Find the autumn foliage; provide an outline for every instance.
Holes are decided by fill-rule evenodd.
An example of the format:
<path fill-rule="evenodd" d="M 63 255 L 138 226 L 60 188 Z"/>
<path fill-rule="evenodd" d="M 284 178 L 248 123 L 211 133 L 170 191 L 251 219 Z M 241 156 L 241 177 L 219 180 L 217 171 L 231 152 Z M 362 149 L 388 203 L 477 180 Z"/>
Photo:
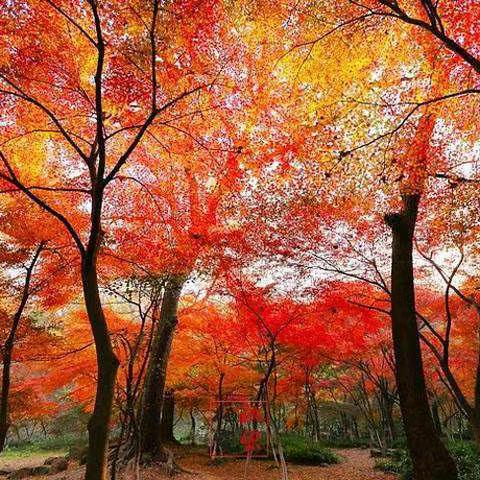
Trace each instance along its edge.
<path fill-rule="evenodd" d="M 3 367 L 0 406 L 0 449 L 22 439 L 22 427 L 34 438 L 74 412 L 91 418 L 77 437 L 89 436 L 86 478 L 96 480 L 153 457 L 175 470 L 161 433 L 146 440 L 144 423 L 153 412 L 171 434 L 175 417 L 185 441 L 210 443 L 216 456 L 226 449 L 226 435 L 233 435 L 246 453 L 271 448 L 284 480 L 288 475 L 281 441 L 286 434 L 372 445 L 383 452 L 406 439 L 418 480 L 430 480 L 434 455 L 418 431 L 427 428 L 443 450 L 442 436 L 468 438 L 480 445 L 478 182 L 479 1 L 342 0 L 337 2 L 184 0 L 115 2 L 110 0 L 3 0 L 0 4 L 0 348 Z M 228 403 L 240 398 L 253 409 L 234 414 Z M 408 389 L 418 388 L 418 409 L 412 407 Z M 456 479 L 452 460 L 442 480 Z"/>

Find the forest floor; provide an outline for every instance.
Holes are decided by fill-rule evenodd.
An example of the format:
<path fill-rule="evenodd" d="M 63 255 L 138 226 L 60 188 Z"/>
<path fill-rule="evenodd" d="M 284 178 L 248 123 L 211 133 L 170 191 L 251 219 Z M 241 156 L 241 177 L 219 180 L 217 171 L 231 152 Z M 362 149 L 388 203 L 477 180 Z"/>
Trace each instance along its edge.
<path fill-rule="evenodd" d="M 33 450 L 28 448 L 21 450 L 7 450 L 0 455 L 0 471 L 4 471 L 17 470 L 21 468 L 26 468 L 42 465 L 44 461 L 48 458 L 62 456 L 66 456 L 66 450 Z"/>
<path fill-rule="evenodd" d="M 173 478 L 177 480 L 244 480 L 279 480 L 279 472 L 270 461 L 252 461 L 249 465 L 246 477 L 244 474 L 245 460 L 227 460 L 213 463 L 205 452 L 198 449 L 192 451 L 182 447 L 176 449 L 176 457 L 180 466 L 190 472 L 177 475 Z M 344 449 L 336 451 L 342 458 L 342 462 L 336 465 L 322 467 L 289 465 L 289 480 L 392 480 L 398 478 L 394 475 L 387 474 L 374 470 L 374 461 L 370 456 L 368 450 L 352 449 Z M 36 454 L 32 457 L 0 458 L 0 470 L 10 467 L 18 469 L 24 466 L 40 465 L 44 459 L 52 455 L 42 455 Z M 84 468 L 73 465 L 67 471 L 52 475 L 31 477 L 37 480 L 79 480 L 83 478 Z M 168 478 L 161 469 L 152 467 L 141 471 L 141 480 L 162 480 Z M 122 475 L 124 480 L 135 480 L 136 474 Z"/>

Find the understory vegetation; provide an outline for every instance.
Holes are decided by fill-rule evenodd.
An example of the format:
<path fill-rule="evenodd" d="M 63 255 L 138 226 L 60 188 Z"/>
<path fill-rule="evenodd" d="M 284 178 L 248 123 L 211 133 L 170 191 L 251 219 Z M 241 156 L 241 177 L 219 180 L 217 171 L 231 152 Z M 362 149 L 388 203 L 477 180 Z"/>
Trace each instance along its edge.
<path fill-rule="evenodd" d="M 456 442 L 448 442 L 448 449 L 455 461 L 458 471 L 458 476 L 459 480 L 480 480 L 480 454 L 477 447 L 471 442 Z M 413 468 L 411 458 L 405 449 L 396 451 L 391 458 L 377 460 L 375 464 L 376 469 L 389 473 L 399 474 L 402 480 L 414 480 Z"/>

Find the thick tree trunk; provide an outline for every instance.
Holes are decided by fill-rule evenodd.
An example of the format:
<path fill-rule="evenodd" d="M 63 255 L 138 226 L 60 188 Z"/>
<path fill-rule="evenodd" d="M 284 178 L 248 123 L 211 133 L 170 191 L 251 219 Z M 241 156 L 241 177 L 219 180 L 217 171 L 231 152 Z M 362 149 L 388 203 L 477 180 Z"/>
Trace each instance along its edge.
<path fill-rule="evenodd" d="M 162 412 L 161 421 L 161 431 L 160 431 L 162 442 L 176 442 L 173 432 L 174 422 L 175 402 L 174 391 L 170 389 L 165 391 L 164 395 Z"/>
<path fill-rule="evenodd" d="M 391 286 L 392 318 L 392 329 L 396 366 L 396 378 L 403 420 L 408 446 L 413 463 L 416 480 L 452 480 L 457 479 L 456 467 L 448 451 L 441 441 L 436 431 L 431 415 L 427 396 L 416 316 L 414 288 L 413 263 L 413 238 L 419 203 L 419 195 L 404 195 L 403 200 L 404 208 L 400 213 L 387 216 L 386 221 L 391 228 L 393 233 Z"/>
<path fill-rule="evenodd" d="M 140 412 L 140 455 L 142 459 L 151 458 L 165 459 L 161 435 L 161 419 L 163 404 L 167 365 L 174 333 L 177 322 L 177 312 L 180 293 L 186 278 L 182 276 L 172 276 L 166 284 L 159 319 L 156 325 L 156 329 L 152 343 L 146 374 Z"/>
<path fill-rule="evenodd" d="M 97 387 L 94 408 L 88 423 L 89 442 L 87 456 L 85 480 L 105 480 L 107 472 L 107 459 L 109 427 L 114 397 L 114 389 L 117 371 L 119 363 L 113 349 L 105 317 L 103 311 L 99 291 L 95 259 L 89 262 L 84 260 L 82 267 L 82 278 L 84 295 L 87 312 L 95 343 L 98 375 Z"/>

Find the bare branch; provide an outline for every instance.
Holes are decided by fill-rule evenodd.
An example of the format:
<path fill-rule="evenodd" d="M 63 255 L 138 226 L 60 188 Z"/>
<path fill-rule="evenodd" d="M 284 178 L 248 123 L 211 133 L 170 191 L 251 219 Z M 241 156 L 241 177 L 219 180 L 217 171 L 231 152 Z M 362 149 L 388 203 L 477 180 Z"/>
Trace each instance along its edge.
<path fill-rule="evenodd" d="M 157 86 L 156 63 L 157 50 L 156 41 L 156 37 L 155 32 L 157 20 L 159 9 L 159 0 L 153 0 L 153 6 L 152 19 L 150 28 L 149 33 L 151 53 L 151 72 L 152 94 L 151 106 L 152 112 L 157 110 Z"/>
<path fill-rule="evenodd" d="M 450 99 L 467 95 L 480 93 L 480 89 L 471 88 L 473 89 L 466 89 L 461 91 L 448 94 L 430 99 L 420 102 L 408 102 L 408 104 L 414 105 L 413 107 L 406 115 L 397 126 L 383 133 L 364 143 L 347 150 L 340 152 L 340 157 L 343 158 L 361 149 L 365 148 L 374 144 L 381 140 L 392 136 L 400 131 L 414 114 L 423 107 Z"/>
<path fill-rule="evenodd" d="M 208 85 L 201 85 L 186 91 L 185 91 L 155 110 L 151 112 L 130 144 L 118 160 L 110 172 L 105 178 L 104 183 L 105 186 L 112 180 L 129 158 L 158 114 L 166 110 L 180 101 L 196 92 L 197 92 L 206 87 Z"/>
<path fill-rule="evenodd" d="M 80 31 L 91 44 L 96 48 L 99 48 L 96 42 L 88 32 L 76 21 L 62 9 L 51 0 L 43 0 L 47 3 L 61 15 L 69 22 Z"/>
<path fill-rule="evenodd" d="M 17 85 L 6 77 L 3 73 L 0 73 L 0 78 L 16 91 L 0 89 L 0 93 L 17 97 L 32 104 L 44 112 L 52 121 L 66 140 L 84 161 L 88 163 L 88 157 L 67 131 L 54 113 L 49 108 L 39 101 L 25 92 Z"/>

